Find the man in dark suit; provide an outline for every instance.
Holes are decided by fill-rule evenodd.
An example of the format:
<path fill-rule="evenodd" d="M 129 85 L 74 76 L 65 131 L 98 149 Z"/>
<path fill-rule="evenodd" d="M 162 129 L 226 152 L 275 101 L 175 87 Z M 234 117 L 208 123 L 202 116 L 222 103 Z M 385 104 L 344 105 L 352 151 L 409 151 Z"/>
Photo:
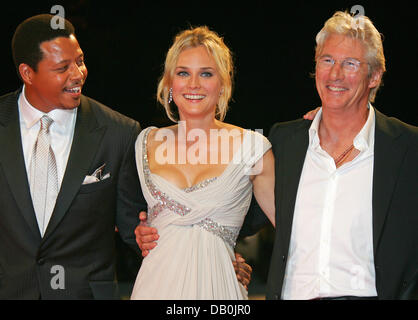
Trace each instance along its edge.
<path fill-rule="evenodd" d="M 316 62 L 316 86 L 323 105 L 312 121 L 299 120 L 273 125 L 269 136 L 275 157 L 275 220 L 276 230 L 267 285 L 267 299 L 418 299 L 418 196 L 418 128 L 386 116 L 374 109 L 372 104 L 386 66 L 380 34 L 366 16 L 353 17 L 346 13 L 337 12 L 317 35 Z M 240 236 L 256 233 L 268 220 L 256 204 L 246 217 Z M 140 237 L 141 247 L 148 250 L 154 247 L 152 231 L 138 227 L 136 232 Z"/>
<path fill-rule="evenodd" d="M 371 106 L 385 68 L 381 36 L 368 18 L 363 17 L 358 21 L 346 13 L 337 12 L 325 25 L 317 37 L 316 60 L 316 86 L 322 102 L 322 109 L 312 121 L 298 120 L 274 125 L 269 136 L 275 157 L 276 232 L 267 285 L 267 299 L 418 299 L 418 196 L 418 128 L 382 114 Z M 248 217 L 245 232 L 250 233 L 248 228 L 262 225 L 263 215 L 259 213 Z"/>
<path fill-rule="evenodd" d="M 367 234 L 372 237 L 373 266 L 375 277 L 376 294 L 379 299 L 418 299 L 418 251 L 417 218 L 418 199 L 417 195 L 418 167 L 418 129 L 407 125 L 394 118 L 390 118 L 375 110 L 375 123 L 374 168 L 372 184 L 372 215 L 371 228 Z M 283 286 L 289 257 L 289 248 L 295 222 L 294 214 L 300 179 L 309 144 L 309 129 L 312 121 L 304 120 L 297 120 L 292 122 L 275 124 L 269 137 L 276 157 L 276 230 L 267 285 L 267 299 L 282 299 Z M 350 277 L 350 285 L 355 289 L 361 285 L 363 273 L 362 269 L 348 267 Z M 263 213 L 259 213 L 253 224 L 260 226 L 264 217 Z M 340 248 L 341 252 L 350 245 L 346 243 Z M 312 221 L 304 220 L 307 226 Z M 349 198 L 355 204 L 356 198 Z M 336 241 L 341 241 L 336 234 Z M 340 295 L 354 295 L 352 293 Z M 322 230 L 314 230 L 318 233 Z"/>
<path fill-rule="evenodd" d="M 23 88 L 0 97 L 0 230 L 0 299 L 106 299 L 118 297 L 115 275 L 115 225 L 123 240 L 139 252 L 135 241 L 134 230 L 138 222 L 137 212 L 146 208 L 140 187 L 135 164 L 134 143 L 141 129 L 138 123 L 81 94 L 87 75 L 83 54 L 75 36 L 73 26 L 66 19 L 64 28 L 51 28 L 51 15 L 40 15 L 28 19 L 18 26 L 12 41 L 13 56 L 18 74 L 24 84 Z M 42 122 L 45 117 L 51 125 Z"/>

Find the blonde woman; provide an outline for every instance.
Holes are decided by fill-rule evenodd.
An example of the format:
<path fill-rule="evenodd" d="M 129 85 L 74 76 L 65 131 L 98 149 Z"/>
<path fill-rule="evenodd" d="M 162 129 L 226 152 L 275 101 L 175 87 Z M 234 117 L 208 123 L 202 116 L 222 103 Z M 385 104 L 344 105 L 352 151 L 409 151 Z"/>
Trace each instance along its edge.
<path fill-rule="evenodd" d="M 233 266 L 235 241 L 249 207 L 253 190 L 258 202 L 270 220 L 274 225 L 274 160 L 270 144 L 266 138 L 257 132 L 243 129 L 223 122 L 231 96 L 233 77 L 233 65 L 230 51 L 219 35 L 205 27 L 198 27 L 178 34 L 166 57 L 164 72 L 159 84 L 157 95 L 159 102 L 165 107 L 168 117 L 178 124 L 164 128 L 149 127 L 142 131 L 136 142 L 136 160 L 143 193 L 148 203 L 148 214 L 147 223 L 158 230 L 159 237 L 158 244 L 144 259 L 132 292 L 131 299 L 247 299 L 247 290 L 238 282 Z"/>

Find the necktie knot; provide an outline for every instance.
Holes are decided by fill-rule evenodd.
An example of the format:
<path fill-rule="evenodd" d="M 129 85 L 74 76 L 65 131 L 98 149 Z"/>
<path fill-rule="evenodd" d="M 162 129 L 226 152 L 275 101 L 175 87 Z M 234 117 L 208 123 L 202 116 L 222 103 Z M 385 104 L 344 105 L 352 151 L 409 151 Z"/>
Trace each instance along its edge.
<path fill-rule="evenodd" d="M 41 126 L 41 130 L 46 131 L 44 132 L 49 132 L 50 125 L 52 124 L 53 120 L 49 116 L 45 115 L 43 116 L 42 116 L 40 120 Z"/>

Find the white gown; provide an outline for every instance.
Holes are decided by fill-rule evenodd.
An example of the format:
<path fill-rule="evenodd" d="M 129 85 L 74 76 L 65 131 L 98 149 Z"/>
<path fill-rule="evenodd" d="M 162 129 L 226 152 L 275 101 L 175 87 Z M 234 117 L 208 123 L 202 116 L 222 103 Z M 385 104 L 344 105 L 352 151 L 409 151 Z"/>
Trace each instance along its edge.
<path fill-rule="evenodd" d="M 149 127 L 141 132 L 136 142 L 136 158 L 141 187 L 148 205 L 148 223 L 157 229 L 160 236 L 157 246 L 144 258 L 132 292 L 131 299 L 150 299 L 189 300 L 202 299 L 209 300 L 234 299 L 247 299 L 247 291 L 237 280 L 233 266 L 235 242 L 250 204 L 252 195 L 252 185 L 248 173 L 251 168 L 272 145 L 263 135 L 246 129 L 241 147 L 235 153 L 232 160 L 220 176 L 206 180 L 190 188 L 181 189 L 149 170 L 146 147 L 148 134 L 153 127 Z"/>

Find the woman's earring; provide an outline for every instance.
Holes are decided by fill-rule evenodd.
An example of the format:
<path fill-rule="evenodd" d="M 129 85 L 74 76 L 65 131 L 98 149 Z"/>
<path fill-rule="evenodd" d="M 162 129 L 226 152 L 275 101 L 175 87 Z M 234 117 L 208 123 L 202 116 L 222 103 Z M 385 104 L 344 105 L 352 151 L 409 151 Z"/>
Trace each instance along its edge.
<path fill-rule="evenodd" d="M 169 89 L 169 93 L 168 104 L 170 104 L 171 103 L 173 99 L 172 94 L 172 88 Z"/>

